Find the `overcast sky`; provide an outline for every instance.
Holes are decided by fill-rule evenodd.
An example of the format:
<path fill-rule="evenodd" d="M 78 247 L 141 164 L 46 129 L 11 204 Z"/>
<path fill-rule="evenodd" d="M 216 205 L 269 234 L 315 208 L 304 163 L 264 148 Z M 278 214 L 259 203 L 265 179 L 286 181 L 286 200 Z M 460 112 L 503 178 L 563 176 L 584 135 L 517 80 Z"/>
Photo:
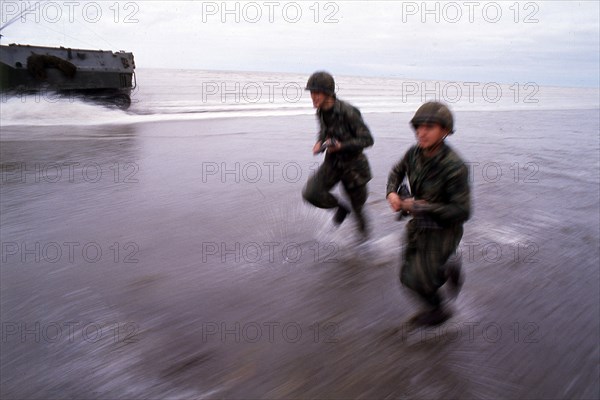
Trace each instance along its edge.
<path fill-rule="evenodd" d="M 292 72 L 307 74 L 318 69 L 326 69 L 337 75 L 386 76 L 420 79 L 513 83 L 533 82 L 543 85 L 599 87 L 600 11 L 598 1 L 461 1 L 449 2 L 427 1 L 329 1 L 257 1 L 253 2 L 191 1 L 176 2 L 146 1 L 20 1 L 2 0 L 0 9 L 2 27 L 28 5 L 33 9 L 2 30 L 2 44 L 14 43 L 130 51 L 134 53 L 137 67 Z"/>

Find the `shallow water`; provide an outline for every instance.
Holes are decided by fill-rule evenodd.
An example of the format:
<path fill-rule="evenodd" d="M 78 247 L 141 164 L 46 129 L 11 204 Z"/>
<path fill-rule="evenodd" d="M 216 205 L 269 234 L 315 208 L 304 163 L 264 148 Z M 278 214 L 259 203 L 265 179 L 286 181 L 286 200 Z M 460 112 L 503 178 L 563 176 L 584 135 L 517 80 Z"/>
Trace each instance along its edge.
<path fill-rule="evenodd" d="M 305 206 L 299 192 L 321 159 L 310 154 L 317 126 L 311 115 L 101 125 L 3 126 L 0 151 L 2 173 L 0 205 L 1 239 L 2 397 L 11 398 L 199 398 L 365 397 L 422 398 L 591 398 L 598 394 L 599 278 L 599 126 L 598 110 L 457 112 L 457 134 L 448 141 L 471 164 L 474 211 L 461 245 L 467 281 L 454 307 L 455 317 L 439 328 L 409 332 L 403 323 L 418 307 L 397 281 L 403 223 L 395 220 L 384 199 L 387 172 L 414 140 L 408 128 L 409 113 L 366 113 L 365 118 L 375 136 L 375 147 L 367 151 L 373 170 L 368 210 L 374 226 L 372 241 L 358 246 L 352 218 L 336 231 L 330 223 L 331 214 Z"/>

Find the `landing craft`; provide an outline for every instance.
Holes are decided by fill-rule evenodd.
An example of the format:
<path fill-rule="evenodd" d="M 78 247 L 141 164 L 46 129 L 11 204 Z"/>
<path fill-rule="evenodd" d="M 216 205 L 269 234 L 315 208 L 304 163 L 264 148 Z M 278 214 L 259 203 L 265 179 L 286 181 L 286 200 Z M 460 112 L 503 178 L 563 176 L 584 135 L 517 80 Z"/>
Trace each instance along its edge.
<path fill-rule="evenodd" d="M 5 95 L 15 95 L 53 91 L 62 94 L 79 94 L 91 99 L 114 104 L 123 109 L 127 109 L 131 103 L 131 91 L 136 87 L 134 58 L 132 53 L 121 51 L 117 52 L 97 50 L 76 49 L 61 47 L 48 47 L 14 44 L 7 45 L 0 45 L 0 91 Z"/>

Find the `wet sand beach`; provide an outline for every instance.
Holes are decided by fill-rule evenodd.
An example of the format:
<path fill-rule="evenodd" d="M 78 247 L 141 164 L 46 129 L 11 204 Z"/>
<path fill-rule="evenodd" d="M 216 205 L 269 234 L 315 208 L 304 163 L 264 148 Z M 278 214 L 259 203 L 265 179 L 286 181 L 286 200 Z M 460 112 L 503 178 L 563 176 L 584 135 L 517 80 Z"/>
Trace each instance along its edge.
<path fill-rule="evenodd" d="M 359 245 L 352 216 L 337 230 L 331 223 L 332 213 L 308 207 L 301 198 L 301 188 L 322 159 L 311 154 L 317 128 L 314 116 L 215 119 L 127 124 L 31 126 L 3 126 L 0 149 L 1 173 L 0 211 L 2 254 L 0 273 L 1 356 L 1 398 L 397 398 L 414 399 L 449 398 L 594 398 L 598 396 L 600 318 L 598 110 L 457 112 L 457 134 L 448 141 L 469 163 L 474 207 L 461 246 L 466 281 L 458 300 L 451 304 L 455 316 L 441 327 L 409 331 L 405 323 L 418 306 L 397 281 L 404 223 L 396 221 L 384 198 L 387 173 L 415 140 L 408 126 L 410 113 L 365 113 L 376 143 L 367 152 L 373 171 L 367 210 L 373 225 L 372 239 Z"/>

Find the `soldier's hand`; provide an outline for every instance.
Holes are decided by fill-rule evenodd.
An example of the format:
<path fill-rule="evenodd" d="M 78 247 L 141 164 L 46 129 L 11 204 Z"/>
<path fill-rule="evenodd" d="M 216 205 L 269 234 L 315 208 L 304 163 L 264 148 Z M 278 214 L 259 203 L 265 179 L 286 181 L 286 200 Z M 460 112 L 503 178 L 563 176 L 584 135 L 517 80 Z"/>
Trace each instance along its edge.
<path fill-rule="evenodd" d="M 388 202 L 391 206 L 392 210 L 397 212 L 401 210 L 402 208 L 402 200 L 397 193 L 396 193 L 391 192 L 387 197 Z"/>
<path fill-rule="evenodd" d="M 320 141 L 317 141 L 313 148 L 313 155 L 315 155 L 319 153 L 322 146 L 322 141 L 318 140 Z"/>
<path fill-rule="evenodd" d="M 413 212 L 420 213 L 425 213 L 429 211 L 431 207 L 429 203 L 427 201 L 423 200 L 415 200 L 413 206 Z"/>
<path fill-rule="evenodd" d="M 401 206 L 402 210 L 409 212 L 413 212 L 415 203 L 414 197 L 410 197 L 403 200 Z"/>
<path fill-rule="evenodd" d="M 335 141 L 335 143 L 333 146 L 330 144 L 327 149 L 327 153 L 328 152 L 334 153 L 338 151 L 342 148 L 342 145 L 340 141 Z"/>

